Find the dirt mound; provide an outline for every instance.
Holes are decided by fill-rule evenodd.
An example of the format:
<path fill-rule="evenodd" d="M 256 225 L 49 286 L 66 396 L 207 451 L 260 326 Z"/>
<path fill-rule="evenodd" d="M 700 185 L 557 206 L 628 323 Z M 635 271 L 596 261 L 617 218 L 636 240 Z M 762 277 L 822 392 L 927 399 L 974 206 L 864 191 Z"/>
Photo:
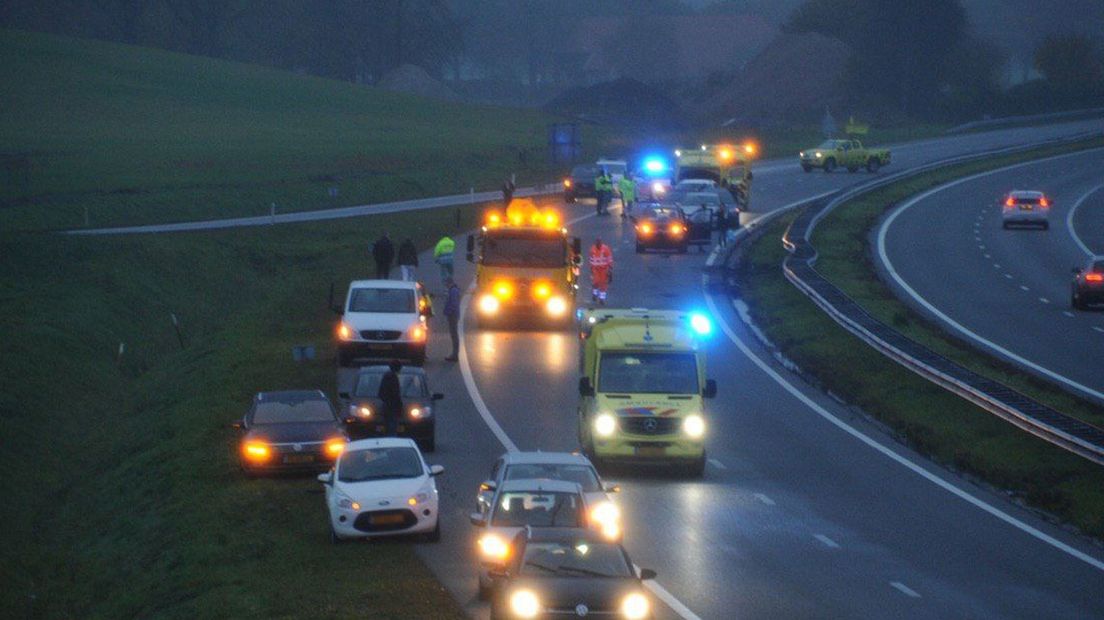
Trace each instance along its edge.
<path fill-rule="evenodd" d="M 837 39 L 814 33 L 779 35 L 759 54 L 750 62 L 733 82 L 723 89 L 703 108 L 708 117 L 724 120 L 755 121 L 763 118 L 800 120 L 816 122 L 823 114 L 826 106 L 838 111 L 846 99 L 843 77 L 845 65 L 850 55 L 850 47 Z"/>
<path fill-rule="evenodd" d="M 404 64 L 389 72 L 382 77 L 377 84 L 378 87 L 388 90 L 407 93 L 440 100 L 455 101 L 461 99 L 458 95 L 442 82 L 434 78 L 422 68 L 412 64 Z"/>

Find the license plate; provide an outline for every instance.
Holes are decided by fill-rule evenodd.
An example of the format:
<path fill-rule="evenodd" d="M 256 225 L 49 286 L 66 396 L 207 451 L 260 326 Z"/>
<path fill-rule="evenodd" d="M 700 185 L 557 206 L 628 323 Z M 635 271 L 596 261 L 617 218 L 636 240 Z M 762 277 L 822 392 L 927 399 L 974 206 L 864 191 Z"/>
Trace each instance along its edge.
<path fill-rule="evenodd" d="M 400 514 L 389 514 L 385 515 L 371 515 L 369 520 L 372 525 L 386 525 L 399 524 L 403 522 L 403 516 Z"/>
<path fill-rule="evenodd" d="M 392 345 L 384 344 L 368 344 L 368 348 L 372 350 L 384 350 L 388 351 L 392 349 Z"/>
<path fill-rule="evenodd" d="M 309 463 L 314 461 L 314 456 L 309 454 L 294 454 L 284 456 L 284 462 L 288 464 L 294 464 Z"/>
<path fill-rule="evenodd" d="M 659 446 L 636 446 L 634 450 L 635 455 L 641 457 L 663 457 L 666 453 L 665 447 Z"/>
<path fill-rule="evenodd" d="M 1031 211 L 1033 210 L 1033 206 L 1031 205 L 1020 205 L 1020 209 L 1024 211 Z"/>

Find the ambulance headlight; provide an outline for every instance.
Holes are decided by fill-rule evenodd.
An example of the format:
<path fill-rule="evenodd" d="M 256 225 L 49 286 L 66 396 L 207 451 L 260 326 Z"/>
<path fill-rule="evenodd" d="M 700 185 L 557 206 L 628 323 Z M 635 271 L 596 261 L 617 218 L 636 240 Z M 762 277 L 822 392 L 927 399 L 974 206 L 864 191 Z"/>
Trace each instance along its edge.
<path fill-rule="evenodd" d="M 609 413 L 602 413 L 595 418 L 594 425 L 595 433 L 600 437 L 609 437 L 615 432 L 617 424 L 614 416 Z"/>
<path fill-rule="evenodd" d="M 683 422 L 683 430 L 686 435 L 695 439 L 701 438 L 704 434 L 705 430 L 705 424 L 704 419 L 701 415 L 693 414 L 686 417 Z"/>
<path fill-rule="evenodd" d="M 493 315 L 497 313 L 501 305 L 497 297 L 491 294 L 486 294 L 480 297 L 478 306 L 481 313 L 488 315 Z"/>

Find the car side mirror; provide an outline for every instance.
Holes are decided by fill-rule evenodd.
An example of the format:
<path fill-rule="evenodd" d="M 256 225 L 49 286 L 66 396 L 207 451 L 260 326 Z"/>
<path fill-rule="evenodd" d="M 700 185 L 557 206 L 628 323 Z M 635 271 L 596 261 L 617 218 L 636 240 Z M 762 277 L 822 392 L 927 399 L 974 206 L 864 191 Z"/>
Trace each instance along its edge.
<path fill-rule="evenodd" d="M 587 397 L 596 395 L 591 383 L 589 377 L 580 377 L 579 384 L 578 388 L 580 396 Z"/>
<path fill-rule="evenodd" d="M 651 569 L 640 569 L 640 580 L 654 580 L 657 576 L 656 570 Z"/>
<path fill-rule="evenodd" d="M 436 476 L 440 475 L 444 473 L 445 469 L 442 465 L 436 464 L 430 466 L 430 470 L 429 472 L 430 476 Z"/>
<path fill-rule="evenodd" d="M 490 479 L 483 481 L 480 485 L 480 492 L 493 492 L 497 487 L 496 482 Z"/>
<path fill-rule="evenodd" d="M 503 566 L 493 566 L 488 568 L 488 576 L 494 579 L 504 579 L 508 578 L 509 574 L 508 570 Z"/>
<path fill-rule="evenodd" d="M 706 382 L 705 387 L 702 393 L 703 398 L 711 399 L 715 397 L 717 393 L 717 385 L 715 380 L 711 379 L 707 379 Z"/>
<path fill-rule="evenodd" d="M 621 490 L 620 485 L 612 483 L 608 483 L 603 485 L 604 492 L 609 493 L 619 493 Z"/>
<path fill-rule="evenodd" d="M 318 475 L 317 479 L 320 483 L 328 485 L 332 485 L 333 481 L 333 471 L 327 472 Z"/>
<path fill-rule="evenodd" d="M 440 393 L 433 393 L 431 397 L 432 402 L 433 401 L 437 401 L 445 399 L 444 398 L 444 394 Z"/>
<path fill-rule="evenodd" d="M 477 527 L 481 527 L 485 525 L 485 522 L 483 514 L 478 512 L 471 512 L 469 517 L 471 524 Z"/>

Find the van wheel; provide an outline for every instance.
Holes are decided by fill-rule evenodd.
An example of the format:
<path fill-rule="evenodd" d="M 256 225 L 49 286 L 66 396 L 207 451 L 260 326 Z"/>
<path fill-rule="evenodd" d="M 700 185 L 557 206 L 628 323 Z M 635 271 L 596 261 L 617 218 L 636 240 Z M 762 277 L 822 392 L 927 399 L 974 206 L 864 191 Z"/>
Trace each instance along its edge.
<path fill-rule="evenodd" d="M 831 173 L 835 170 L 836 166 L 836 160 L 833 158 L 829 158 L 824 162 L 823 169 L 825 173 Z"/>
<path fill-rule="evenodd" d="M 697 479 L 704 477 L 704 474 L 707 458 L 704 450 L 702 456 L 697 460 L 691 463 L 687 468 L 687 474 L 691 477 Z"/>
<path fill-rule="evenodd" d="M 869 173 L 875 173 L 879 170 L 880 166 L 880 161 L 876 158 L 870 158 L 866 164 L 866 168 Z"/>

